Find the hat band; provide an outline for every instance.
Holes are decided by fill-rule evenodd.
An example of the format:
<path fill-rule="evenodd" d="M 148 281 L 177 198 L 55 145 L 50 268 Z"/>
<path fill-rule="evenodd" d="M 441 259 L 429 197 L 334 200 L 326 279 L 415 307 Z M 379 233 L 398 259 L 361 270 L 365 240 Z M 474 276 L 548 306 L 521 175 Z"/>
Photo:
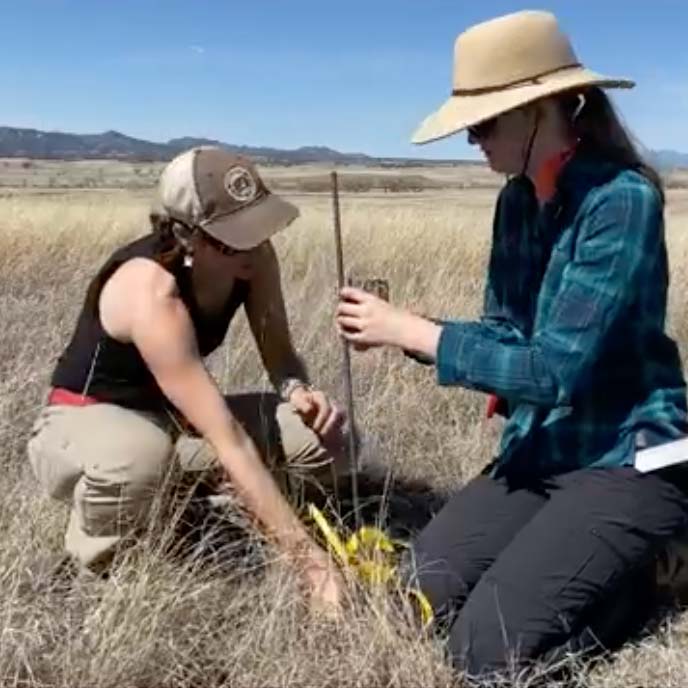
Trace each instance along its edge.
<path fill-rule="evenodd" d="M 453 89 L 451 95 L 454 96 L 467 96 L 478 95 L 503 90 L 537 81 L 539 79 L 546 76 L 571 69 L 583 67 L 580 63 L 576 62 L 545 71 L 531 76 L 500 84 L 486 87 L 469 89 Z"/>

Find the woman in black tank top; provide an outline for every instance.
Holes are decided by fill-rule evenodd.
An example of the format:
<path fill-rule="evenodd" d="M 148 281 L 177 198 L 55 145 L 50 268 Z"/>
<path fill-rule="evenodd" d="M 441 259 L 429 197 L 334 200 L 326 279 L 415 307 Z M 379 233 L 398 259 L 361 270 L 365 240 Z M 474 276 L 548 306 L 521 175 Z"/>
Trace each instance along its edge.
<path fill-rule="evenodd" d="M 341 464 L 341 413 L 325 394 L 309 386 L 305 368 L 292 346 L 280 283 L 278 260 L 269 238 L 299 216 L 295 207 L 269 192 L 250 162 L 218 148 L 196 148 L 177 156 L 162 173 L 159 192 L 164 212 L 151 215 L 153 232 L 117 250 L 104 264 L 90 284 L 75 330 L 53 373 L 49 402 L 37 421 L 28 452 L 37 477 L 51 496 L 67 501 L 73 507 L 65 542 L 68 553 L 82 568 L 99 569 L 108 565 L 122 538 L 143 527 L 180 435 L 189 430 L 206 441 L 219 465 L 268 536 L 291 558 L 304 576 L 314 602 L 328 607 L 339 603 L 341 582 L 324 551 L 313 542 L 262 462 L 275 457 L 335 473 Z M 234 314 L 243 305 L 265 367 L 278 394 L 223 398 L 201 360 L 222 344 Z"/>
<path fill-rule="evenodd" d="M 152 218 L 153 232 L 117 250 L 103 265 L 91 283 L 71 341 L 59 359 L 52 377 L 52 387 L 134 409 L 166 413 L 175 411 L 164 395 L 135 345 L 129 342 L 122 342 L 108 335 L 101 322 L 99 311 L 99 301 L 102 290 L 110 277 L 125 263 L 135 258 L 145 258 L 158 264 L 174 277 L 179 298 L 189 312 L 200 356 L 205 357 L 222 344 L 232 319 L 238 307 L 245 304 L 250 290 L 250 277 L 241 279 L 228 273 L 224 290 L 227 295 L 220 307 L 205 313 L 198 305 L 192 285 L 193 261 L 188 258 L 185 266 L 184 257 L 189 256 L 175 237 L 169 220 L 154 214 Z M 260 246 L 245 257 L 245 270 L 261 259 L 270 249 Z M 295 375 L 304 375 L 297 362 Z M 203 272 L 203 266 L 196 263 L 196 271 Z"/>

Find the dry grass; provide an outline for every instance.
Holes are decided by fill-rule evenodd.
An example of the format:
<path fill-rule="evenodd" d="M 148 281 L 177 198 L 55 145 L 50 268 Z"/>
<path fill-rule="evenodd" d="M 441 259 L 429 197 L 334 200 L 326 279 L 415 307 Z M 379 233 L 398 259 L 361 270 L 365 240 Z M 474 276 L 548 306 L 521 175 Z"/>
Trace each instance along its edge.
<path fill-rule="evenodd" d="M 18 158 L 0 158 L 0 196 L 3 189 L 11 191 L 46 192 L 63 191 L 67 189 L 94 190 L 126 189 L 130 191 L 150 190 L 155 186 L 164 163 L 105 160 L 82 160 L 76 161 L 38 160 Z M 391 192 L 418 192 L 423 190 L 457 188 L 497 188 L 500 178 L 483 165 L 471 163 L 438 167 L 395 167 L 391 165 L 378 168 L 350 165 L 340 170 L 340 187 L 343 191 L 360 192 L 378 191 Z M 288 193 L 321 193 L 329 190 L 329 165 L 312 163 L 307 165 L 291 166 L 272 165 L 263 167 L 262 173 L 273 190 Z"/>
<path fill-rule="evenodd" d="M 131 551 L 109 583 L 82 582 L 69 594 L 38 584 L 37 563 L 47 553 L 59 553 L 66 512 L 39 494 L 23 455 L 27 434 L 46 388 L 48 375 L 74 322 L 87 277 L 115 245 L 145 231 L 147 198 L 130 193 L 72 193 L 61 195 L 8 195 L 0 200 L 0 311 L 3 315 L 3 335 L 0 341 L 0 481 L 0 527 L 5 535 L 0 555 L 0 686 L 32 686 L 145 688 L 195 686 L 448 686 L 461 684 L 443 660 L 441 642 L 422 637 L 405 619 L 404 611 L 381 597 L 358 601 L 338 626 L 308 616 L 289 573 L 279 565 L 256 569 L 240 559 L 224 570 L 173 561 L 162 553 L 155 538 Z M 478 312 L 489 237 L 490 206 L 495 192 L 459 190 L 452 193 L 343 198 L 346 251 L 352 272 L 365 277 L 386 277 L 390 282 L 392 300 L 431 314 L 470 317 Z M 460 390 L 438 390 L 429 370 L 388 352 L 376 352 L 355 357 L 359 419 L 378 457 L 403 476 L 424 478 L 440 488 L 456 485 L 472 476 L 490 456 L 499 429 L 482 420 L 483 397 Z M 296 343 L 308 361 L 314 380 L 339 397 L 339 349 L 331 324 L 335 276 L 327 197 L 298 198 L 303 218 L 277 241 Z M 580 685 L 682 686 L 688 682 L 688 626 L 681 618 L 639 647 L 629 647 L 607 665 L 578 669 Z M 686 197 L 675 191 L 670 199 L 669 237 L 674 275 L 671 305 L 671 328 L 684 344 L 688 339 L 685 266 L 688 253 Z M 230 334 L 230 347 L 212 360 L 213 369 L 229 390 L 263 387 L 266 383 L 242 317 Z"/>

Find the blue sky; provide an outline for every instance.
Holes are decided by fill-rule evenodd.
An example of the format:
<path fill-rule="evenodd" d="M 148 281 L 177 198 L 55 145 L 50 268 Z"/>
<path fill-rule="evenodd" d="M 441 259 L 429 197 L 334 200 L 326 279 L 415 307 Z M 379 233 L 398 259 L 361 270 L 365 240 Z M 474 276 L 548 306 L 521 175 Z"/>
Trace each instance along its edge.
<path fill-rule="evenodd" d="M 340 3 L 308 0 L 2 0 L 0 26 L 0 91 L 3 95 L 0 124 L 87 133 L 115 129 L 147 139 L 162 140 L 183 135 L 206 136 L 234 143 L 292 148 L 304 145 L 327 145 L 341 150 L 391 156 L 466 157 L 473 154 L 462 135 L 421 148 L 408 142 L 414 127 L 447 96 L 450 89 L 452 49 L 456 34 L 471 24 L 518 9 L 550 9 L 570 34 L 580 59 L 595 70 L 636 79 L 637 88 L 615 98 L 629 126 L 645 145 L 655 148 L 673 148 L 688 152 L 688 2 L 684 0 L 574 0 L 527 3 L 510 0 L 347 0 Z"/>

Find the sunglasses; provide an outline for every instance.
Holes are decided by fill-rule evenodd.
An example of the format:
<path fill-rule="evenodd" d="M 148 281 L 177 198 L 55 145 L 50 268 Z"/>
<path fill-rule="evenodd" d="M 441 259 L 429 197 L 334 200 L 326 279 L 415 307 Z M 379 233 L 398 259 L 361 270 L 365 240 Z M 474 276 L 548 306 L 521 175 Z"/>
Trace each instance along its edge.
<path fill-rule="evenodd" d="M 493 133 L 499 117 L 494 117 L 467 128 L 469 136 L 476 140 L 483 140 L 489 137 Z"/>

